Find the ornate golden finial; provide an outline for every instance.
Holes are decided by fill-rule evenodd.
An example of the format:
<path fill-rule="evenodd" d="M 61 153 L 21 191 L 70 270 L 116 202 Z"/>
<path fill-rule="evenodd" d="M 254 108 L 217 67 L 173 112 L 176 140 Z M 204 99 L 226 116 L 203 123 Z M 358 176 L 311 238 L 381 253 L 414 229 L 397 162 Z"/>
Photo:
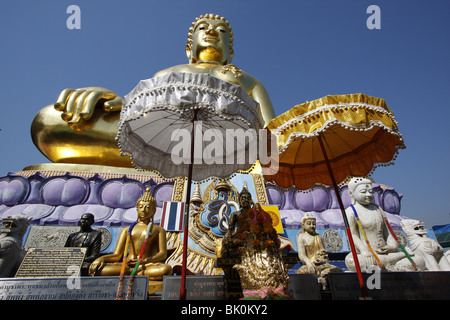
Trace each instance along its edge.
<path fill-rule="evenodd" d="M 191 203 L 203 203 L 203 199 L 202 198 L 199 184 L 197 183 L 195 186 L 195 188 L 191 198 Z"/>
<path fill-rule="evenodd" d="M 239 199 L 245 194 L 246 194 L 250 195 L 251 198 L 251 195 L 251 194 L 249 190 L 248 189 L 247 183 L 245 182 L 244 181 L 244 185 L 240 193 L 239 194 Z"/>
<path fill-rule="evenodd" d="M 218 191 L 228 191 L 232 188 L 231 187 L 227 182 L 225 179 L 220 179 L 219 183 L 215 186 L 215 189 Z"/>

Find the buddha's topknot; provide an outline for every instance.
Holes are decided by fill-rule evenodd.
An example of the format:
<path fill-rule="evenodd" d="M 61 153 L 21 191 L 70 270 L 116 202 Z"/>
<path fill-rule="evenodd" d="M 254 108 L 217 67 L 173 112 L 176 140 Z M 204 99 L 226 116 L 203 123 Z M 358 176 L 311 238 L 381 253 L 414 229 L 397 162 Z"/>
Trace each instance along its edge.
<path fill-rule="evenodd" d="M 137 202 L 139 203 L 139 202 L 143 201 L 147 202 L 151 202 L 155 204 L 156 206 L 156 200 L 152 195 L 150 190 L 151 189 L 147 187 L 146 190 L 143 195 L 139 198 Z"/>

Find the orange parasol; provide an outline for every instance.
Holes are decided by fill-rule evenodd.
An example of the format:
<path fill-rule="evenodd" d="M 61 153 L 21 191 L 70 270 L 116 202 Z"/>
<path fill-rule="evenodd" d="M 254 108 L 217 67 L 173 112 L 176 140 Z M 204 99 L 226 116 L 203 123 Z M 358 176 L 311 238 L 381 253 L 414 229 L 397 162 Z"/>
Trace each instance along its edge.
<path fill-rule="evenodd" d="M 394 115 L 385 103 L 384 99 L 376 98 L 362 94 L 351 94 L 349 95 L 334 95 L 297 105 L 288 111 L 272 120 L 267 127 L 277 139 L 279 151 L 279 165 L 278 172 L 273 175 L 264 175 L 267 180 L 275 182 L 278 186 L 286 188 L 292 186 L 302 190 L 308 189 L 317 183 L 333 185 L 320 144 L 321 139 L 336 180 L 341 183 L 347 176 L 365 176 L 371 173 L 376 166 L 392 164 L 399 149 L 405 148 L 402 137 L 398 130 Z"/>

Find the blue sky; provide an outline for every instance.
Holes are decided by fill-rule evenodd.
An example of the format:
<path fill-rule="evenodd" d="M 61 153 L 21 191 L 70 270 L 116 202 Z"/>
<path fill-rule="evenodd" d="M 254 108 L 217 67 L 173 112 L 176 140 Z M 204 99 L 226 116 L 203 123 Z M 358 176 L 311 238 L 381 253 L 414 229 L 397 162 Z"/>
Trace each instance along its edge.
<path fill-rule="evenodd" d="M 268 90 L 277 116 L 299 103 L 333 94 L 362 93 L 383 98 L 394 113 L 407 147 L 400 151 L 394 166 L 377 168 L 373 176 L 377 182 L 391 186 L 403 195 L 401 215 L 425 221 L 428 228 L 434 225 L 450 223 L 450 192 L 448 188 L 450 155 L 449 139 L 450 65 L 450 0 L 392 0 L 388 1 L 342 0 L 258 0 L 198 1 L 167 0 L 163 1 L 49 0 L 28 1 L 1 1 L 0 8 L 0 85 L 1 91 L 0 146 L 2 151 L 0 159 L 0 176 L 20 170 L 29 165 L 49 162 L 33 145 L 30 134 L 30 124 L 40 108 L 55 102 L 61 89 L 94 86 L 106 87 L 122 96 L 132 90 L 139 80 L 149 78 L 158 71 L 173 65 L 187 63 L 184 50 L 188 28 L 195 17 L 207 13 L 216 13 L 226 17 L 233 28 L 235 56 L 232 63 L 259 79 Z M 69 30 L 66 25 L 67 7 L 73 4 L 81 8 L 81 30 Z M 381 11 L 381 29 L 368 29 L 365 22 L 371 15 L 365 12 L 370 5 L 377 5 Z"/>

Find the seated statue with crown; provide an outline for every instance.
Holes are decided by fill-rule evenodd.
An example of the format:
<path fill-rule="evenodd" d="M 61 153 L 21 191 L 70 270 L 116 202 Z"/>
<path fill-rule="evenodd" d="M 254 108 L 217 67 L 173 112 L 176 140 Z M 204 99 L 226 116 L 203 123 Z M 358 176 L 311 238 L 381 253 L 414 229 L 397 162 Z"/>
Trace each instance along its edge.
<path fill-rule="evenodd" d="M 31 130 L 34 144 L 47 158 L 56 163 L 126 167 L 132 167 L 130 159 L 120 155 L 116 140 L 120 112 L 124 100 L 111 90 L 98 87 L 87 87 L 76 89 L 66 89 L 61 92 L 56 102 L 43 108 L 36 116 L 32 124 Z M 257 79 L 230 63 L 234 55 L 233 46 L 233 35 L 231 27 L 225 18 L 212 14 L 207 14 L 196 18 L 189 30 L 186 51 L 189 63 L 173 66 L 156 73 L 155 77 L 171 72 L 194 73 L 207 73 L 216 78 L 241 86 L 247 94 L 259 103 L 263 120 L 266 125 L 274 116 L 274 111 L 265 87 Z"/>
<path fill-rule="evenodd" d="M 328 255 L 321 235 L 316 232 L 316 219 L 311 213 L 305 213 L 305 214 L 302 220 L 302 231 L 297 234 L 296 239 L 299 260 L 304 264 L 297 270 L 297 274 L 316 274 L 319 282 L 324 290 L 329 288 L 328 279 L 328 274 L 331 273 L 343 272 L 342 269 L 329 263 Z"/>
<path fill-rule="evenodd" d="M 221 243 L 220 251 L 218 253 L 218 257 L 239 257 L 238 249 L 246 244 L 246 235 L 249 231 L 249 211 L 253 204 L 252 198 L 250 193 L 245 184 L 244 187 L 240 193 L 238 199 L 240 208 L 239 211 L 232 213 L 229 220 L 227 232 L 225 234 Z"/>
<path fill-rule="evenodd" d="M 109 276 L 130 275 L 134 271 L 136 275 L 140 275 L 149 276 L 149 294 L 162 290 L 162 282 L 163 276 L 172 274 L 172 266 L 160 262 L 167 258 L 167 242 L 165 229 L 153 223 L 153 219 L 156 209 L 156 201 L 151 194 L 148 187 L 142 197 L 138 199 L 136 207 L 137 211 L 137 222 L 122 230 L 119 236 L 114 252 L 110 254 L 102 256 L 93 261 L 89 269 L 90 276 Z"/>
<path fill-rule="evenodd" d="M 239 262 L 232 267 L 239 273 L 244 299 L 262 299 L 270 298 L 283 299 L 287 298 L 287 270 L 284 264 L 280 250 L 280 241 L 276 231 L 273 226 L 272 219 L 269 213 L 265 212 L 258 203 L 253 203 L 251 195 L 245 185 L 239 196 L 239 200 L 240 210 L 231 216 L 227 233 L 226 233 L 222 242 L 222 257 L 235 257 Z"/>

